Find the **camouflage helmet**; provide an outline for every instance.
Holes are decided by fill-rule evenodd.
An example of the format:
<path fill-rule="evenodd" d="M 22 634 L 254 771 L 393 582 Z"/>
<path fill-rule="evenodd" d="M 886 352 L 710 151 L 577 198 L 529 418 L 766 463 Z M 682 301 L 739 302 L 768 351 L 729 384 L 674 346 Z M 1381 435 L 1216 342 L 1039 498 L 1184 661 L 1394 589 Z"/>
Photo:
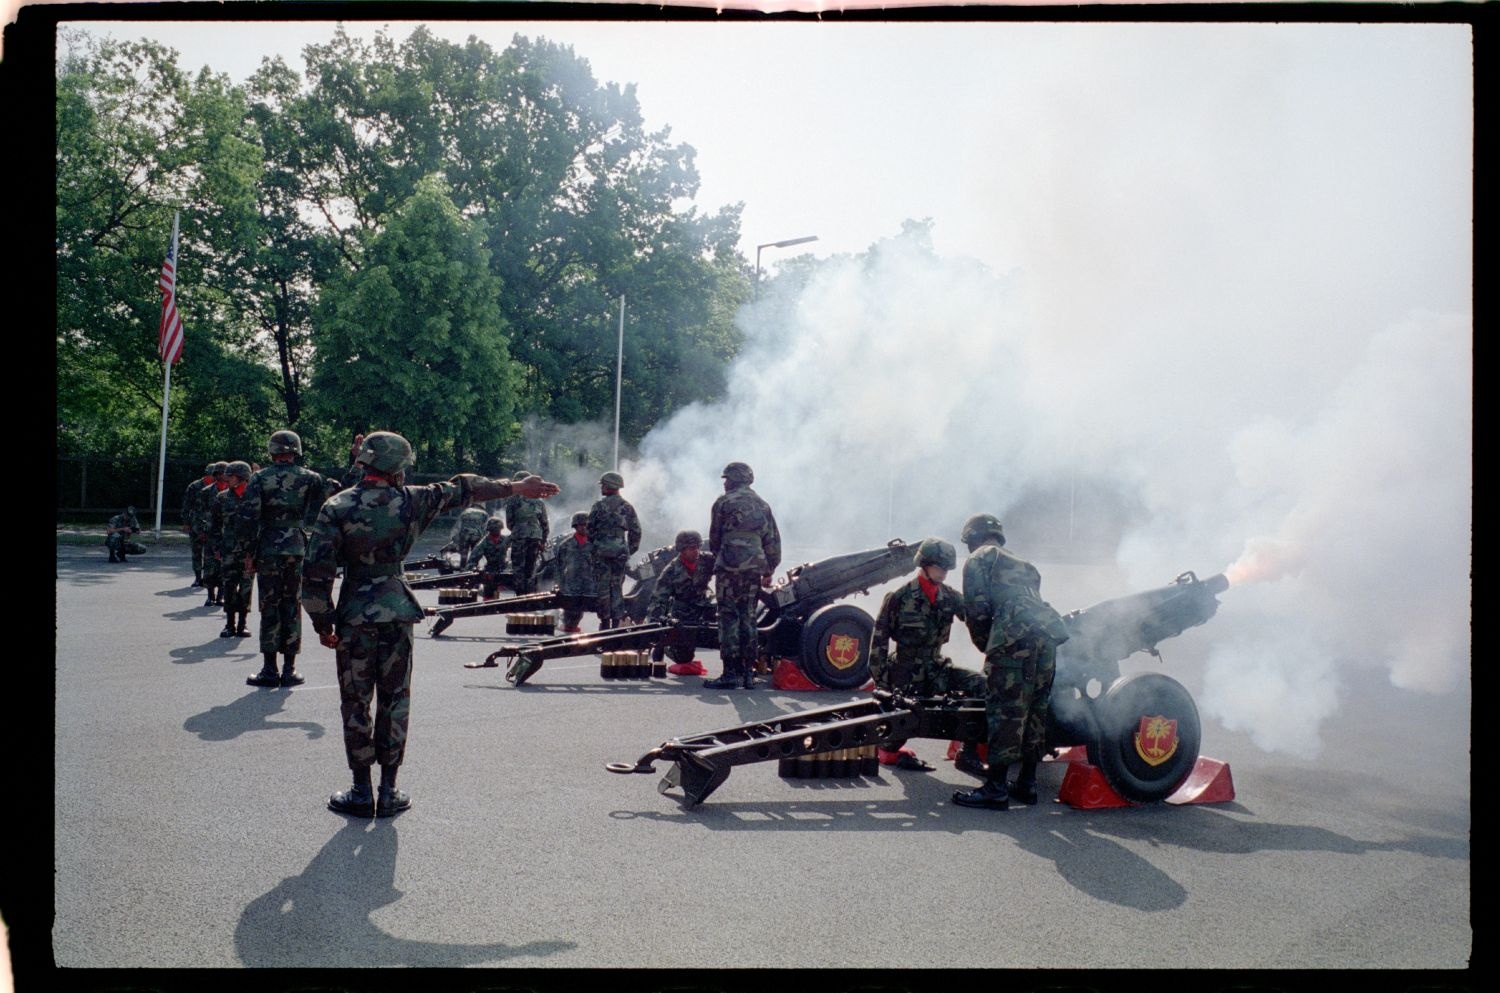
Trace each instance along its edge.
<path fill-rule="evenodd" d="M 754 482 L 754 473 L 748 464 L 741 462 L 731 462 L 723 469 L 721 476 L 733 483 L 747 485 Z"/>
<path fill-rule="evenodd" d="M 617 472 L 609 471 L 600 476 L 599 482 L 603 486 L 615 489 L 621 489 L 624 485 L 623 477 Z"/>
<path fill-rule="evenodd" d="M 133 506 L 127 506 L 125 509 L 125 514 L 132 519 L 136 518 L 137 514 L 136 508 Z"/>
<path fill-rule="evenodd" d="M 485 523 L 485 528 L 487 532 L 494 533 L 500 533 L 503 529 L 503 519 L 498 516 L 490 516 Z"/>
<path fill-rule="evenodd" d="M 211 464 L 210 470 L 211 474 L 217 475 L 225 473 L 229 464 L 224 461 L 218 461 Z"/>
<path fill-rule="evenodd" d="M 211 475 L 217 471 L 221 471 L 219 467 L 221 467 L 222 463 L 213 462 L 207 464 L 204 469 L 205 475 Z"/>
<path fill-rule="evenodd" d="M 994 536 L 1004 543 L 1004 534 L 1002 524 L 995 516 L 988 514 L 977 514 L 970 517 L 963 526 L 960 537 L 966 545 L 974 545 L 981 542 L 985 536 Z"/>
<path fill-rule="evenodd" d="M 415 461 L 412 446 L 404 437 L 393 432 L 383 431 L 376 431 L 365 436 L 355 461 L 383 473 L 395 474 L 411 466 Z"/>
<path fill-rule="evenodd" d="M 580 511 L 573 514 L 570 521 L 570 526 L 576 528 L 580 525 L 586 525 L 589 515 L 587 512 Z"/>
<path fill-rule="evenodd" d="M 519 469 L 512 474 L 510 478 L 512 482 L 521 481 L 532 476 L 532 474 L 523 469 Z"/>
<path fill-rule="evenodd" d="M 227 474 L 239 476 L 242 479 L 248 480 L 251 474 L 250 463 L 240 460 L 232 462 L 228 463 L 225 470 Z"/>
<path fill-rule="evenodd" d="M 934 538 L 929 538 L 921 542 L 914 557 L 915 564 L 919 569 L 931 565 L 935 565 L 950 571 L 956 567 L 956 551 L 953 545 L 945 541 Z"/>
<path fill-rule="evenodd" d="M 702 546 L 702 538 L 699 532 L 692 530 L 685 530 L 677 533 L 674 540 L 674 551 L 680 553 L 688 548 L 697 548 Z"/>
<path fill-rule="evenodd" d="M 302 444 L 299 434 L 289 430 L 276 431 L 270 436 L 267 447 L 267 453 L 272 456 L 284 454 L 300 455 L 302 451 Z"/>

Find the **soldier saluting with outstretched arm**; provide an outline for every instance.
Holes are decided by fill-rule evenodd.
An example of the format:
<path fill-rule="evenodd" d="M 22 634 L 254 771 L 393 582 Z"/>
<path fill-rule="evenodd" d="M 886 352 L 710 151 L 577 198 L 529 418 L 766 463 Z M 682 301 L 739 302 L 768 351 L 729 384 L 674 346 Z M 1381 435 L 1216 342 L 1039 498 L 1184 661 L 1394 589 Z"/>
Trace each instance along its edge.
<path fill-rule="evenodd" d="M 355 484 L 328 499 L 319 512 L 305 561 L 303 603 L 322 644 L 336 652 L 346 755 L 354 785 L 329 797 L 329 809 L 354 816 L 389 816 L 410 807 L 410 796 L 396 788 L 396 773 L 403 759 L 409 720 L 413 625 L 424 613 L 404 579 L 402 564 L 419 536 L 441 512 L 518 494 L 536 499 L 556 495 L 559 486 L 534 476 L 518 483 L 462 473 L 445 482 L 416 486 L 404 485 L 406 471 L 414 462 L 412 445 L 397 433 L 378 431 L 364 437 L 355 460 L 363 475 Z M 345 570 L 337 605 L 332 602 L 332 584 L 340 566 Z M 382 769 L 378 797 L 372 792 L 371 771 L 377 761 Z M 377 703 L 373 724 L 369 713 L 372 696 Z"/>

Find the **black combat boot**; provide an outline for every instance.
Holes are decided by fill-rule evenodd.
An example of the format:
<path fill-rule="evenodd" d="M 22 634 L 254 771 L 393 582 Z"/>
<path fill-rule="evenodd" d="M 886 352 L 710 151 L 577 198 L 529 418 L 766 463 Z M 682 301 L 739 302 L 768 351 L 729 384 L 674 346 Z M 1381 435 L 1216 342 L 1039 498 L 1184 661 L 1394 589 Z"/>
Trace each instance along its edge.
<path fill-rule="evenodd" d="M 195 578 L 193 582 L 190 586 L 190 588 L 202 588 L 203 585 L 202 580 L 201 573 L 195 573 Z"/>
<path fill-rule="evenodd" d="M 952 802 L 961 806 L 997 810 L 1007 810 L 1009 805 L 1009 796 L 1006 783 L 1006 775 L 1009 765 L 997 765 L 993 762 L 988 765 L 988 774 L 984 784 L 977 789 L 967 792 L 954 792 Z"/>
<path fill-rule="evenodd" d="M 265 651 L 263 665 L 260 671 L 246 680 L 248 685 L 266 687 L 272 687 L 280 685 L 276 664 L 276 653 Z"/>
<path fill-rule="evenodd" d="M 235 633 L 234 626 L 234 616 L 232 612 L 226 610 L 225 615 L 226 621 L 223 629 L 218 636 L 224 638 L 234 637 Z"/>
<path fill-rule="evenodd" d="M 203 606 L 208 607 L 215 605 L 214 588 L 212 585 L 206 585 L 206 597 Z"/>
<path fill-rule="evenodd" d="M 754 670 L 750 667 L 744 667 L 740 672 L 741 688 L 748 690 L 755 689 L 759 685 L 754 678 Z"/>
<path fill-rule="evenodd" d="M 350 789 L 329 795 L 328 808 L 336 812 L 361 817 L 372 817 L 375 813 L 375 805 L 373 791 L 371 785 L 371 771 L 368 766 L 353 771 L 353 784 Z"/>
<path fill-rule="evenodd" d="M 117 554 L 113 549 L 109 549 L 109 563 L 115 563 L 121 561 L 120 557 Z"/>
<path fill-rule="evenodd" d="M 250 633 L 247 627 L 247 611 L 241 611 L 239 614 L 239 622 L 234 634 L 238 637 L 247 637 Z"/>
<path fill-rule="evenodd" d="M 396 787 L 396 777 L 399 766 L 383 766 L 381 768 L 381 777 L 375 810 L 376 817 L 389 817 L 411 807 L 410 795 Z"/>
<path fill-rule="evenodd" d="M 717 689 L 735 689 L 740 687 L 741 681 L 737 673 L 730 666 L 726 665 L 723 674 L 715 680 L 704 680 L 702 684 L 704 688 Z"/>
<path fill-rule="evenodd" d="M 289 687 L 303 684 L 306 678 L 295 671 L 295 653 L 283 653 L 283 663 L 279 682 L 282 687 Z M 269 662 L 274 659 L 274 655 L 268 652 L 267 657 Z"/>
<path fill-rule="evenodd" d="M 976 743 L 965 743 L 955 759 L 955 768 L 960 771 L 979 779 L 983 780 L 987 778 L 987 767 L 985 763 L 979 756 Z"/>
<path fill-rule="evenodd" d="M 1016 781 L 1009 788 L 1009 794 L 1016 802 L 1026 805 L 1036 805 L 1038 801 L 1036 786 L 1036 780 L 1037 760 L 1022 760 Z"/>

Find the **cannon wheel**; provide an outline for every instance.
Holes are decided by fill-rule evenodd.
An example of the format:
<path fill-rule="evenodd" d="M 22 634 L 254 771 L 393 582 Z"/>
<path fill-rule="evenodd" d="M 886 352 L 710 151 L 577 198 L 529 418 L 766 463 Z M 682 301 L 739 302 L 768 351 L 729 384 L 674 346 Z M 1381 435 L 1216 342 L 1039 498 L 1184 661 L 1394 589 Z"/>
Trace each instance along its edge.
<path fill-rule="evenodd" d="M 856 689 L 869 681 L 869 655 L 874 625 L 873 619 L 863 609 L 847 604 L 831 604 L 814 611 L 803 626 L 800 641 L 800 666 L 805 675 L 814 682 L 829 689 Z M 841 667 L 833 659 L 850 650 L 848 638 L 856 639 L 853 661 Z"/>
<path fill-rule="evenodd" d="M 1107 781 L 1121 797 L 1135 803 L 1151 803 L 1163 800 L 1172 794 L 1190 774 L 1198 758 L 1201 741 L 1201 727 L 1196 707 L 1188 691 L 1178 682 L 1164 675 L 1148 672 L 1125 676 L 1115 681 L 1101 697 L 1095 709 L 1100 729 L 1100 738 L 1090 749 L 1090 759 L 1098 765 Z M 1137 737 L 1144 718 L 1161 717 L 1176 721 L 1176 747 L 1169 757 L 1155 765 L 1147 761 L 1138 748 Z"/>

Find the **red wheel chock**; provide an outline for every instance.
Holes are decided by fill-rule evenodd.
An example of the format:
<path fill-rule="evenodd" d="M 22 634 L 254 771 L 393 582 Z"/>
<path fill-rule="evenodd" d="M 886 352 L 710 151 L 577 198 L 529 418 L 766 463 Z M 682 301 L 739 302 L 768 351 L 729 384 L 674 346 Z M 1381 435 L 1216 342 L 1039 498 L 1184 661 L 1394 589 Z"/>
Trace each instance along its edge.
<path fill-rule="evenodd" d="M 1067 763 L 1068 767 L 1059 790 L 1057 800 L 1078 809 L 1095 809 L 1131 806 L 1108 783 L 1099 769 L 1088 762 L 1086 748 L 1080 744 L 1061 749 L 1055 756 L 1049 756 L 1043 761 Z M 1173 794 L 1162 801 L 1174 805 L 1228 802 L 1236 798 L 1229 764 L 1216 759 L 1200 756 L 1188 776 Z M 947 756 L 949 760 L 955 759 L 962 745 L 957 741 L 950 741 Z M 981 743 L 977 750 L 982 759 L 986 759 L 987 747 Z"/>
<path fill-rule="evenodd" d="M 771 674 L 772 685 L 775 689 L 789 691 L 823 691 L 827 689 L 809 679 L 794 660 L 783 658 L 776 661 Z M 875 686 L 873 679 L 860 688 L 860 692 L 872 690 Z"/>

